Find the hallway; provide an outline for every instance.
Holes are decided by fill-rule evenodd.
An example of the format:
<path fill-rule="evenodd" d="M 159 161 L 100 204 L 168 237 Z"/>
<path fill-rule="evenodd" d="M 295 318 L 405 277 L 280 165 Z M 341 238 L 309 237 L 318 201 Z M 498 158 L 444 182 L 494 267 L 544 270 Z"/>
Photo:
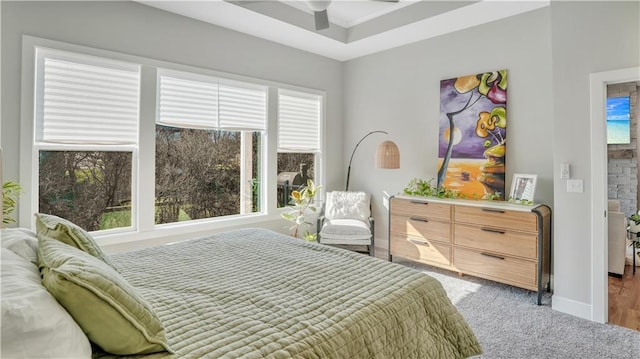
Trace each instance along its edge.
<path fill-rule="evenodd" d="M 632 266 L 626 265 L 623 278 L 608 277 L 608 295 L 609 317 L 609 324 L 612 324 L 640 331 L 640 267 L 636 267 L 636 271 L 635 276 L 632 272 Z"/>

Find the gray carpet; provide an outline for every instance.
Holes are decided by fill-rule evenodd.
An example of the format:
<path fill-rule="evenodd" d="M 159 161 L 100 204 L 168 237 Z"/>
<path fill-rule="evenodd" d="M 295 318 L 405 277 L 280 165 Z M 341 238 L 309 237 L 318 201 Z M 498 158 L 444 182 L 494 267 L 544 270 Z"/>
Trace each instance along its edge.
<path fill-rule="evenodd" d="M 545 294 L 542 307 L 536 305 L 536 293 L 522 289 L 469 276 L 460 276 L 456 273 L 412 262 L 397 262 L 431 275 L 440 281 L 454 304 L 469 323 L 484 349 L 484 355 L 475 358 L 561 358 L 565 359 L 580 358 L 615 358 L 636 359 L 640 358 L 640 332 L 616 326 L 596 323 L 558 312 L 551 309 L 551 294 Z"/>

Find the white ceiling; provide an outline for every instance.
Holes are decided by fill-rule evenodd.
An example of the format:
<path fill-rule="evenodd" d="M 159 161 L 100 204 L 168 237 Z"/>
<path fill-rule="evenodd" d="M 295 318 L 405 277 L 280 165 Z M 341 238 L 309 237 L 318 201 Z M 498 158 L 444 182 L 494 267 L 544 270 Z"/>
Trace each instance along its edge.
<path fill-rule="evenodd" d="M 346 28 L 349 28 L 392 12 L 419 1 L 420 0 L 400 0 L 397 2 L 393 2 L 366 0 L 332 0 L 328 9 L 328 14 L 330 22 Z M 295 1 L 285 0 L 282 3 L 308 13 L 312 13 L 306 1 L 302 0 Z"/>
<path fill-rule="evenodd" d="M 303 1 L 226 1 L 220 0 L 174 1 L 136 0 L 143 4 L 230 29 L 338 60 L 344 61 L 493 21 L 548 6 L 551 0 L 477 0 L 463 1 L 401 0 L 397 3 L 367 0 L 333 0 L 328 9 L 331 26 L 328 30 L 314 31 L 312 12 Z"/>

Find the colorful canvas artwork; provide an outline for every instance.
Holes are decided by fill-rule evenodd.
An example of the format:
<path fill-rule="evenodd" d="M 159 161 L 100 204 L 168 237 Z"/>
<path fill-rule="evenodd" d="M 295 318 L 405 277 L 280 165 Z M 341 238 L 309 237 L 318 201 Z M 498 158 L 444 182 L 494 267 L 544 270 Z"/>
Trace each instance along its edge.
<path fill-rule="evenodd" d="M 456 192 L 458 197 L 467 198 L 505 200 L 505 163 L 507 112 L 507 69 L 489 72 L 442 80 L 440 85 L 439 154 L 437 184 L 439 188 L 444 188 Z"/>

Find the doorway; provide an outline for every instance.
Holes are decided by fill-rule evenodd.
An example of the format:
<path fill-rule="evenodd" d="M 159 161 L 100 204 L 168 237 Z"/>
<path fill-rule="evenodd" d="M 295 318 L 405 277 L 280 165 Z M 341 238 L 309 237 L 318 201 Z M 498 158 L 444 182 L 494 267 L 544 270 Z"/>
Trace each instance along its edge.
<path fill-rule="evenodd" d="M 590 110 L 591 172 L 590 176 L 591 188 L 591 258 L 592 268 L 591 277 L 592 305 L 592 321 L 604 323 L 608 322 L 608 250 L 607 245 L 608 241 L 607 224 L 607 152 L 605 111 L 606 107 L 606 85 L 628 82 L 640 81 L 640 67 L 624 69 L 590 74 Z"/>
<path fill-rule="evenodd" d="M 638 210 L 638 149 L 638 95 L 640 82 L 634 82 L 607 84 L 607 108 L 606 121 L 607 125 L 608 179 L 607 195 L 608 199 L 608 264 L 608 323 L 640 331 L 640 276 L 633 273 L 631 248 L 626 239 L 627 218 Z"/>

